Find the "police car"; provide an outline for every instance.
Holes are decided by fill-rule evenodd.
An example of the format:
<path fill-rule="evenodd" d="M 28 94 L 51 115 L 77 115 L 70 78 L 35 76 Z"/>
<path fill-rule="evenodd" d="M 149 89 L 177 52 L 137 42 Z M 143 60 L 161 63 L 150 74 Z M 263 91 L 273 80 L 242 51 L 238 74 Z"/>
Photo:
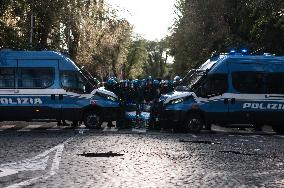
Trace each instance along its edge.
<path fill-rule="evenodd" d="M 121 115 L 117 96 L 113 93 L 102 88 L 97 88 L 96 80 L 85 70 L 79 67 L 68 57 L 58 52 L 48 51 L 0 51 L 0 121 L 54 121 L 67 120 L 75 122 L 84 121 L 85 125 L 90 128 L 99 127 L 102 122 L 115 120 Z"/>
<path fill-rule="evenodd" d="M 215 55 L 196 70 L 191 70 L 185 78 L 183 83 L 186 85 L 181 91 L 177 91 L 164 95 L 160 98 L 161 112 L 159 116 L 159 120 L 166 123 L 173 122 L 174 129 L 182 129 L 188 132 L 198 132 L 204 127 L 208 127 L 212 124 L 229 125 L 253 124 L 259 126 L 264 125 L 271 125 L 274 130 L 278 133 L 284 133 L 284 57 L 276 56 L 268 54 L 260 55 L 248 55 L 247 50 L 242 50 L 242 54 L 232 50 L 229 54 Z"/>

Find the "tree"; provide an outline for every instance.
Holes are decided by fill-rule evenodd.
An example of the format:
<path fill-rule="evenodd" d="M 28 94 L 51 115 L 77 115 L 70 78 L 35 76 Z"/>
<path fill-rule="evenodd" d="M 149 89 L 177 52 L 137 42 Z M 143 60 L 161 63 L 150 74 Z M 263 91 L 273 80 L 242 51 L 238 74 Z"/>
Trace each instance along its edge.
<path fill-rule="evenodd" d="M 167 77 L 166 73 L 168 72 L 167 67 L 169 52 L 168 42 L 168 38 L 166 38 L 160 41 L 148 41 L 147 46 L 148 55 L 148 59 L 147 64 L 144 65 L 145 75 L 150 75 L 156 78 L 162 78 Z"/>
<path fill-rule="evenodd" d="M 0 8 L 0 48 L 17 48 L 27 50 L 44 49 L 68 52 L 71 58 L 79 64 L 88 68 L 90 72 L 103 78 L 110 74 L 121 76 L 122 65 L 126 60 L 132 32 L 132 27 L 127 20 L 119 19 L 116 15 L 116 11 L 105 3 L 104 0 L 16 0 L 1 1 Z"/>
<path fill-rule="evenodd" d="M 225 52 L 232 48 L 239 48 L 247 47 L 254 51 L 259 49 L 263 49 L 267 52 L 282 54 L 284 53 L 283 45 L 284 41 L 283 18 L 283 0 L 276 0 L 272 1 L 266 0 L 221 0 L 217 1 L 211 0 L 177 0 L 176 7 L 176 12 L 177 18 L 175 23 L 172 28 L 172 34 L 170 38 L 171 54 L 175 57 L 174 70 L 179 74 L 185 74 L 188 69 L 198 66 L 204 62 L 210 55 L 214 51 Z"/>
<path fill-rule="evenodd" d="M 124 73 L 123 78 L 131 78 L 133 79 L 141 77 L 144 75 L 144 66 L 147 62 L 148 59 L 147 42 L 146 40 L 140 37 L 135 37 L 137 38 L 134 38 L 129 46 L 128 51 L 127 60 L 124 65 L 123 72 Z"/>

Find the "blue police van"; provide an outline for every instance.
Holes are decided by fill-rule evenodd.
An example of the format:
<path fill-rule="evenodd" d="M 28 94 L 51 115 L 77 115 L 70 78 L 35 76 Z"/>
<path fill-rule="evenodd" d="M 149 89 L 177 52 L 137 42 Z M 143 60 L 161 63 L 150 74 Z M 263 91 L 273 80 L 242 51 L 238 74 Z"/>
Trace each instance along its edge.
<path fill-rule="evenodd" d="M 98 128 L 103 121 L 110 121 L 118 119 L 120 116 L 119 100 L 115 94 L 102 88 L 98 88 L 96 81 L 87 71 L 79 67 L 69 58 L 62 53 L 50 51 L 0 51 L 0 121 L 54 121 L 67 120 L 75 122 L 83 122 L 88 128 Z"/>
<path fill-rule="evenodd" d="M 159 121 L 163 124 L 170 124 L 167 122 L 172 122 L 172 126 L 176 129 L 181 129 L 190 132 L 198 132 L 205 127 L 209 127 L 213 124 L 232 126 L 247 124 L 251 124 L 259 126 L 264 125 L 270 125 L 278 133 L 284 133 L 284 57 L 267 54 L 261 55 L 249 55 L 246 53 L 239 53 L 233 52 L 226 54 L 216 54 L 197 69 L 190 70 L 188 74 L 183 81 L 184 86 L 181 91 L 177 91 L 161 96 L 160 101 L 160 108 Z"/>

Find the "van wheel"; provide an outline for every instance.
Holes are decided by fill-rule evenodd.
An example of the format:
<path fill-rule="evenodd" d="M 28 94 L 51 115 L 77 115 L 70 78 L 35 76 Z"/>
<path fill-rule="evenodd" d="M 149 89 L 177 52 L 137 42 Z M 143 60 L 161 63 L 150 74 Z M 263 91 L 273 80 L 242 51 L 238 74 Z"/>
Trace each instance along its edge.
<path fill-rule="evenodd" d="M 84 123 L 87 128 L 92 129 L 100 129 L 101 127 L 101 118 L 99 114 L 95 111 L 89 111 L 91 112 L 87 112 L 84 117 Z"/>
<path fill-rule="evenodd" d="M 186 132 L 197 133 L 201 131 L 204 126 L 204 122 L 202 118 L 200 118 L 202 117 L 196 114 L 192 114 L 190 115 L 189 116 L 185 121 L 184 126 L 184 128 Z"/>
<path fill-rule="evenodd" d="M 272 126 L 272 129 L 278 134 L 279 134 L 283 135 L 284 133 L 284 127 L 283 126 L 279 126 L 275 125 L 276 126 Z"/>

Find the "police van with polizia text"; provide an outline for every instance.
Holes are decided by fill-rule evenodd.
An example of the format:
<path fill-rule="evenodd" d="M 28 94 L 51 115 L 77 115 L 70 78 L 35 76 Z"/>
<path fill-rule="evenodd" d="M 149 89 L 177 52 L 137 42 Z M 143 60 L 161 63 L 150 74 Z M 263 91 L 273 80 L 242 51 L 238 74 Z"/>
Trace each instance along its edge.
<path fill-rule="evenodd" d="M 97 81 L 84 68 L 80 68 L 69 58 L 62 53 L 50 51 L 14 51 L 6 50 L 0 52 L 0 121 L 57 121 L 66 120 L 71 121 L 75 124 L 83 121 L 86 126 L 90 128 L 98 128 L 103 121 L 114 121 L 120 117 L 119 100 L 115 94 L 102 88 L 97 88 Z"/>
<path fill-rule="evenodd" d="M 215 54 L 201 66 L 197 69 L 191 70 L 183 80 L 183 84 L 187 86 L 180 91 L 177 91 L 164 95 L 160 99 L 160 108 L 159 121 L 163 124 L 170 124 L 167 122 L 172 122 L 172 126 L 176 129 L 180 129 L 189 132 L 198 132 L 205 127 L 209 127 L 213 124 L 232 126 L 250 124 L 258 126 L 267 125 L 271 125 L 274 131 L 281 134 L 284 133 L 284 57 L 269 54 L 259 55 L 249 55 L 247 50 L 242 50 L 242 54 L 232 50 L 229 54 Z"/>

